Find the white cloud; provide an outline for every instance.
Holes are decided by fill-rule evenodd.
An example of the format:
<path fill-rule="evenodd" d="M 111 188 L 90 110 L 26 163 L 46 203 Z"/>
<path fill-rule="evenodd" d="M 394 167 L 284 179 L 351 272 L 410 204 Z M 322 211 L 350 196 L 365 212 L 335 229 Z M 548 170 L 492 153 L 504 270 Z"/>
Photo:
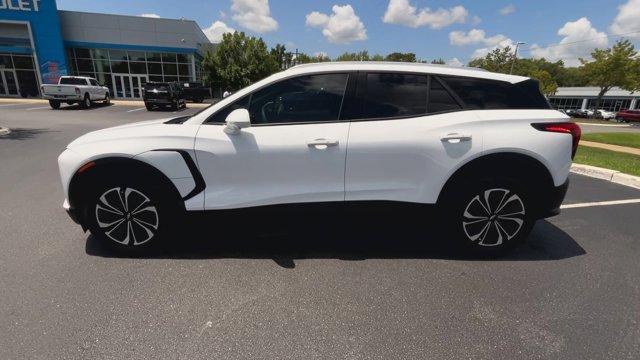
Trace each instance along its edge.
<path fill-rule="evenodd" d="M 485 56 L 496 49 L 500 48 L 501 49 L 506 47 L 510 47 L 513 51 L 515 48 L 515 44 L 511 39 L 507 38 L 495 45 L 477 49 L 472 53 L 471 58 L 473 59 L 477 58 L 481 58 Z"/>
<path fill-rule="evenodd" d="M 259 33 L 263 33 L 278 30 L 278 23 L 271 15 L 268 0 L 232 0 L 231 11 L 232 9 L 232 18 L 241 26 L 252 31 Z"/>
<path fill-rule="evenodd" d="M 603 48 L 608 46 L 608 40 L 605 33 L 596 30 L 585 16 L 573 22 L 567 22 L 562 28 L 558 30 L 558 35 L 563 36 L 562 40 L 558 44 L 554 44 L 544 48 L 534 43 L 530 48 L 531 54 L 534 58 L 545 58 L 552 61 L 563 60 L 566 66 L 576 66 L 580 65 L 579 58 L 589 58 L 592 51 L 596 48 Z"/>
<path fill-rule="evenodd" d="M 640 0 L 630 0 L 626 3 L 618 7 L 619 12 L 609 28 L 610 32 L 616 34 L 624 34 L 635 31 L 640 31 L 640 4 Z M 624 36 L 635 38 L 640 38 L 640 32 L 626 35 Z"/>
<path fill-rule="evenodd" d="M 508 5 L 500 9 L 499 13 L 504 16 L 514 13 L 516 10 L 516 9 L 515 5 L 511 4 Z"/>
<path fill-rule="evenodd" d="M 159 18 L 161 17 L 157 14 L 153 13 L 145 13 L 138 16 L 144 17 L 151 18 Z"/>
<path fill-rule="evenodd" d="M 203 30 L 208 39 L 213 43 L 218 43 L 222 41 L 223 35 L 225 33 L 231 33 L 235 31 L 235 29 L 231 28 L 221 21 L 215 21 L 211 26 Z"/>
<path fill-rule="evenodd" d="M 507 37 L 501 34 L 496 35 L 491 37 L 487 37 L 485 31 L 480 29 L 473 29 L 465 33 L 464 31 L 454 31 L 449 34 L 450 43 L 457 46 L 461 46 L 473 44 L 482 44 L 488 46 L 495 46 L 508 39 Z"/>
<path fill-rule="evenodd" d="M 410 4 L 409 0 L 390 0 L 386 11 L 383 18 L 384 23 L 396 24 L 414 28 L 422 26 L 428 26 L 433 29 L 440 29 L 455 23 L 465 23 L 470 13 L 462 6 L 458 6 L 448 9 L 440 8 L 434 11 L 428 8 L 423 8 L 419 10 Z M 476 20 L 480 19 L 476 17 Z"/>
<path fill-rule="evenodd" d="M 366 28 L 360 19 L 355 13 L 354 9 L 349 5 L 339 6 L 335 4 L 332 8 L 333 14 L 329 15 L 314 11 L 306 15 L 306 25 L 310 27 L 322 28 L 322 32 L 329 42 L 340 44 L 345 44 L 354 41 L 361 41 L 367 39 Z"/>
<path fill-rule="evenodd" d="M 464 65 L 458 58 L 454 57 L 446 62 L 446 65 L 450 66 L 459 67 L 463 67 Z"/>

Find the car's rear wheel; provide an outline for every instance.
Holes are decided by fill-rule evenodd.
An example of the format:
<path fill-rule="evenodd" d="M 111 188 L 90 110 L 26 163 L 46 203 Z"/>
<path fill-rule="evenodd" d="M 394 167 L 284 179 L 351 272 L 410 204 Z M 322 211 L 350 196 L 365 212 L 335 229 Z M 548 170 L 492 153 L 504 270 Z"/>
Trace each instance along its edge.
<path fill-rule="evenodd" d="M 465 252 L 473 255 L 485 257 L 492 257 L 505 255 L 524 241 L 530 233 L 535 223 L 534 209 L 531 199 L 524 187 L 512 181 L 506 180 L 486 180 L 471 184 L 466 184 L 454 190 L 456 192 L 446 198 L 444 203 L 446 217 L 447 233 L 454 237 L 459 248 Z"/>
<path fill-rule="evenodd" d="M 128 254 L 138 254 L 160 245 L 167 236 L 172 223 L 176 220 L 176 204 L 167 195 L 168 191 L 148 186 L 137 181 L 127 181 L 123 182 L 107 181 L 96 187 L 89 197 L 89 202 L 85 211 L 86 220 L 91 233 L 102 243 L 109 248 L 118 252 Z"/>
<path fill-rule="evenodd" d="M 145 106 L 148 111 L 153 111 L 154 108 L 152 104 L 146 103 L 145 102 Z"/>
<path fill-rule="evenodd" d="M 87 94 L 86 94 L 82 102 L 81 101 L 81 106 L 83 109 L 87 109 L 91 107 L 91 100 L 89 95 Z"/>
<path fill-rule="evenodd" d="M 60 109 L 61 105 L 60 101 L 54 100 L 49 100 L 50 107 L 55 110 Z"/>

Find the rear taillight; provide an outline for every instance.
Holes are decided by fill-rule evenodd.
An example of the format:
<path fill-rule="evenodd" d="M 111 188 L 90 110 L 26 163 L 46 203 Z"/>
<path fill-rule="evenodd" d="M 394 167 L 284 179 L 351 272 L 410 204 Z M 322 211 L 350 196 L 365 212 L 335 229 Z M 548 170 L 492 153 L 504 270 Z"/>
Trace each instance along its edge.
<path fill-rule="evenodd" d="M 78 95 L 80 95 L 81 92 L 79 88 L 75 88 L 75 93 Z"/>
<path fill-rule="evenodd" d="M 543 131 L 549 132 L 570 134 L 572 137 L 572 158 L 575 156 L 581 136 L 581 128 L 576 123 L 570 122 L 564 123 L 535 123 L 531 125 L 538 130 Z"/>

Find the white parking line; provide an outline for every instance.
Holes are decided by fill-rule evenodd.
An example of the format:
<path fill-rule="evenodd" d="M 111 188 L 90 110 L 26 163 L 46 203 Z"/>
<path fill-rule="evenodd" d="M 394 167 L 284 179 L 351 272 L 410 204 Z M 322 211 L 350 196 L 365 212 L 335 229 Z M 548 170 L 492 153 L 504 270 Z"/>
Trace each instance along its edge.
<path fill-rule="evenodd" d="M 580 203 L 576 204 L 572 204 L 562 205 L 560 209 L 584 208 L 586 207 L 609 206 L 618 205 L 631 204 L 640 203 L 640 199 L 629 199 L 627 200 L 608 201 L 598 202 Z"/>
<path fill-rule="evenodd" d="M 138 109 L 129 110 L 127 111 L 128 113 L 140 111 L 146 109 L 145 107 L 141 108 L 136 108 Z"/>
<path fill-rule="evenodd" d="M 48 109 L 50 108 L 50 106 L 46 106 L 44 107 L 38 107 L 25 109 L 25 111 L 31 111 L 35 110 Z"/>

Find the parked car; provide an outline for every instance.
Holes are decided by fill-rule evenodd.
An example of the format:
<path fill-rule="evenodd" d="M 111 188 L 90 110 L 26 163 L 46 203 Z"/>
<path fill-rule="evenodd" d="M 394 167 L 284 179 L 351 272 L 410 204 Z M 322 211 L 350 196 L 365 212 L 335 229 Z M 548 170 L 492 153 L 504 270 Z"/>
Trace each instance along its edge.
<path fill-rule="evenodd" d="M 568 186 L 569 169 L 580 138 L 580 128 L 565 115 L 550 108 L 535 79 L 475 70 L 471 68 L 452 68 L 419 64 L 359 63 L 322 63 L 296 66 L 247 87 L 191 117 L 150 121 L 91 132 L 72 142 L 58 159 L 65 197 L 64 207 L 73 219 L 107 245 L 122 251 L 140 251 L 158 244 L 170 229 L 180 229 L 180 218 L 208 211 L 291 204 L 366 202 L 402 202 L 436 207 L 448 238 L 466 250 L 483 255 L 499 255 L 511 250 L 526 238 L 537 220 L 558 214 Z"/>
<path fill-rule="evenodd" d="M 144 85 L 143 92 L 143 100 L 148 111 L 152 111 L 154 108 L 159 107 L 164 108 L 169 107 L 173 110 L 176 110 L 182 107 L 186 107 L 186 102 L 182 88 L 178 83 L 172 82 L 149 82 Z"/>
<path fill-rule="evenodd" d="M 631 122 L 640 122 L 640 110 L 622 110 L 617 113 L 615 118 L 619 121 L 628 123 Z"/>
<path fill-rule="evenodd" d="M 206 99 L 211 98 L 211 89 L 201 83 L 197 82 L 189 82 L 183 83 L 183 87 L 184 95 L 185 99 L 192 101 L 196 103 L 202 103 Z"/>
<path fill-rule="evenodd" d="M 617 113 L 606 110 L 602 109 L 599 109 L 594 112 L 595 117 L 599 119 L 608 120 L 612 120 L 615 118 L 616 114 Z"/>
<path fill-rule="evenodd" d="M 91 107 L 92 103 L 96 101 L 101 101 L 106 104 L 110 104 L 111 95 L 108 88 L 99 84 L 97 80 L 91 77 L 71 76 L 62 76 L 57 85 L 42 85 L 41 88 L 42 97 L 49 100 L 50 106 L 54 109 L 60 109 L 61 103 L 65 103 L 69 105 L 78 104 L 83 108 L 87 108 Z"/>

